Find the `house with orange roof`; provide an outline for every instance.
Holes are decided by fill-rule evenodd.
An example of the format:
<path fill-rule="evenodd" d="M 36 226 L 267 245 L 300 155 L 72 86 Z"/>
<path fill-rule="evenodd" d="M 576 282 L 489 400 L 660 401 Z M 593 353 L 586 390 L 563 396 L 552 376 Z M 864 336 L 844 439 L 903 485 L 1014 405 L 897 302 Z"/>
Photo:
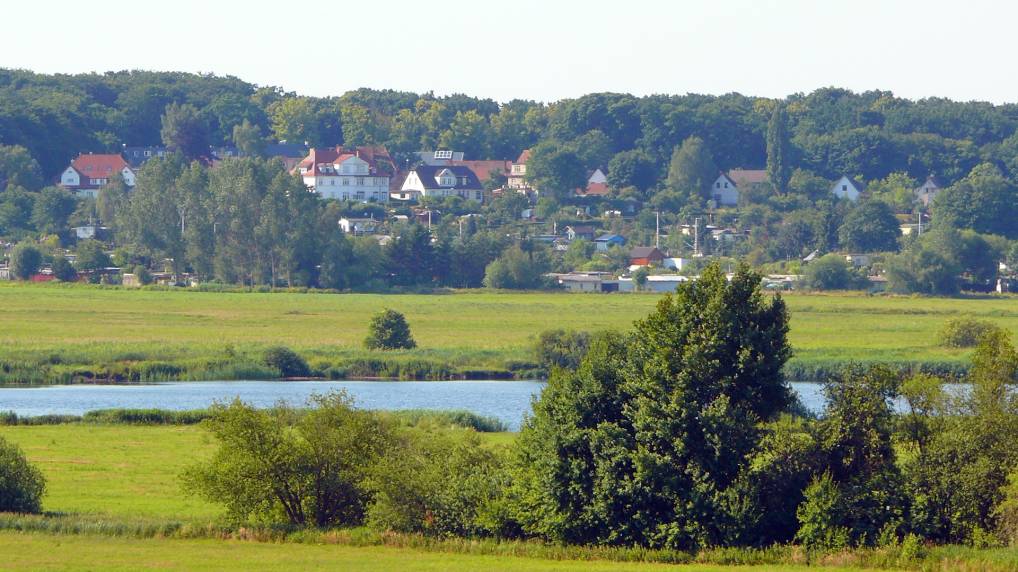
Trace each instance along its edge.
<path fill-rule="evenodd" d="M 117 174 L 121 175 L 128 187 L 134 187 L 136 179 L 136 174 L 121 154 L 94 154 L 81 154 L 74 159 L 61 175 L 59 185 L 79 197 L 87 197 L 96 198 L 100 189 L 111 181 Z"/>
<path fill-rule="evenodd" d="M 308 189 L 317 193 L 323 198 L 354 201 L 388 203 L 390 179 L 395 173 L 395 166 L 386 149 L 380 146 L 370 146 L 347 149 L 339 146 L 334 148 L 312 148 L 307 156 L 295 166 L 294 172 L 300 175 Z"/>

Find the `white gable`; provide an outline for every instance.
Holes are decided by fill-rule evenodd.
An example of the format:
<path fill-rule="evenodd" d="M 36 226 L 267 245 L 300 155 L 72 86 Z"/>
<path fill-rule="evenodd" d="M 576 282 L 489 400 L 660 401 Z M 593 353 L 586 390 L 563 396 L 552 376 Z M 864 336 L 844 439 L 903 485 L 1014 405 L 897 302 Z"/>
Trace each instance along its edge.
<path fill-rule="evenodd" d="M 712 185 L 710 190 L 711 198 L 718 206 L 736 206 L 738 203 L 738 192 L 736 184 L 725 174 L 721 174 Z"/>
<path fill-rule="evenodd" d="M 596 169 L 591 175 L 588 180 L 588 184 L 595 183 L 593 184 L 607 183 L 606 175 L 600 169 Z"/>
<path fill-rule="evenodd" d="M 847 176 L 843 176 L 831 187 L 831 193 L 836 197 L 840 199 L 845 199 L 853 201 L 858 200 L 861 191 Z"/>
<path fill-rule="evenodd" d="M 74 168 L 69 166 L 61 175 L 61 184 L 64 186 L 80 186 L 80 175 Z"/>

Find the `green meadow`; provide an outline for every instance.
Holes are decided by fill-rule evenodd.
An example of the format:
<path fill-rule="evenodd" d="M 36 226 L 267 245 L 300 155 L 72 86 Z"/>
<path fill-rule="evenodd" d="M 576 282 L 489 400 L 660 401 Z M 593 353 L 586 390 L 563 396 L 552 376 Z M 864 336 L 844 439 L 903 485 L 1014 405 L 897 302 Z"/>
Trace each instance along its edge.
<path fill-rule="evenodd" d="M 44 517 L 27 517 L 0 514 L 0 570 L 294 570 L 409 571 L 538 570 L 543 571 L 674 570 L 680 572 L 748 571 L 759 572 L 809 570 L 801 553 L 786 547 L 756 551 L 708 551 L 686 565 L 625 561 L 641 557 L 639 552 L 616 552 L 592 548 L 475 540 L 437 539 L 374 533 L 361 529 L 292 536 L 260 536 L 255 532 L 218 528 L 220 507 L 182 495 L 177 478 L 183 467 L 212 453 L 215 446 L 199 426 L 150 426 L 74 423 L 59 425 L 0 426 L 0 436 L 19 445 L 45 475 L 49 485 L 43 501 Z M 908 569 L 1001 572 L 1018 567 L 1018 549 L 977 550 L 959 547 L 932 548 L 923 561 L 909 563 Z M 833 571 L 902 569 L 875 551 L 831 555 L 811 564 Z M 514 434 L 482 432 L 481 437 L 493 447 L 511 444 Z"/>
<path fill-rule="evenodd" d="M 265 377 L 265 370 L 258 365 L 260 353 L 268 345 L 285 344 L 304 354 L 317 372 L 326 377 L 393 376 L 447 377 L 468 372 L 524 375 L 534 366 L 531 347 L 540 331 L 556 328 L 586 330 L 623 329 L 650 312 L 660 295 L 604 295 L 557 293 L 466 291 L 443 294 L 226 293 L 125 289 L 3 283 L 0 294 L 0 381 L 68 381 L 77 377 L 115 377 L 115 372 L 133 368 L 136 379 L 181 379 Z M 947 318 L 969 316 L 990 320 L 1013 332 L 1018 332 L 1018 297 L 938 298 L 793 293 L 784 296 L 791 311 L 792 374 L 808 377 L 810 368 L 833 368 L 848 361 L 958 365 L 966 362 L 968 352 L 938 347 L 937 332 Z M 406 314 L 420 348 L 401 352 L 370 352 L 360 347 L 371 315 L 384 308 L 393 308 Z M 378 365 L 384 362 L 414 363 L 401 374 Z"/>

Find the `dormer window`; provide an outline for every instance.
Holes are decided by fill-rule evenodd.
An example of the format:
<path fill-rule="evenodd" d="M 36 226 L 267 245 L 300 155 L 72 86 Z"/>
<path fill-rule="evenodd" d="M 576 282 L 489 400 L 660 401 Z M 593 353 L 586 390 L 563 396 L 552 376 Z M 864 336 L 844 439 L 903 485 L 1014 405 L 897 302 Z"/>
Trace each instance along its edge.
<path fill-rule="evenodd" d="M 435 159 L 452 159 L 452 150 L 438 150 L 440 151 L 435 151 L 434 156 Z"/>

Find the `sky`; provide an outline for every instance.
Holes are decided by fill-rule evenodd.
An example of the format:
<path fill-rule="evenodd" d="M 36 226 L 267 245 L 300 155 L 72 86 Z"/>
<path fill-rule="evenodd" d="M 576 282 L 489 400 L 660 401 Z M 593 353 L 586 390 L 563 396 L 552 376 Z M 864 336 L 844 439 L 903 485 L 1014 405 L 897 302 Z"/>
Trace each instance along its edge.
<path fill-rule="evenodd" d="M 338 95 L 359 87 L 445 94 L 460 93 L 506 101 L 517 98 L 550 101 L 604 91 L 644 94 L 727 93 L 775 97 L 832 86 L 861 91 L 881 89 L 912 99 L 937 96 L 966 101 L 1018 102 L 1018 74 L 1013 73 L 1018 3 L 1001 0 L 815 0 L 622 0 L 476 0 L 312 2 L 205 0 L 131 0 L 46 1 L 4 0 L 0 6 L 0 66 L 49 73 L 74 73 L 137 69 L 213 73 L 314 96 Z"/>

